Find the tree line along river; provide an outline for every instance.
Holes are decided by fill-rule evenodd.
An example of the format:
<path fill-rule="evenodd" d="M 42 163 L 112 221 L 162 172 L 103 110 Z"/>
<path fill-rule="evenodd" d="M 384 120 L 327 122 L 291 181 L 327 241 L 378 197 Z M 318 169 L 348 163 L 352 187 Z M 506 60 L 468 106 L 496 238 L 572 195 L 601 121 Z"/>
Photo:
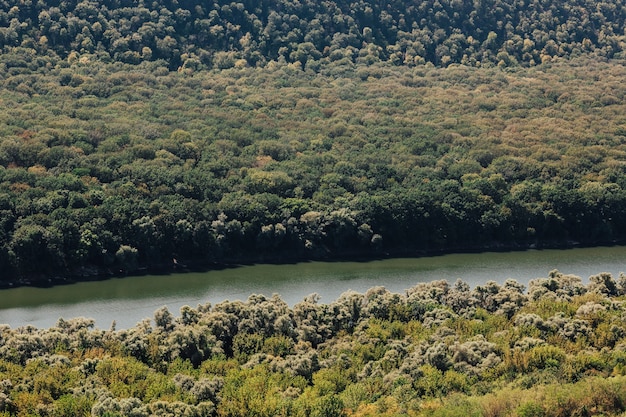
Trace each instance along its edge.
<path fill-rule="evenodd" d="M 61 316 L 66 319 L 81 317 L 93 318 L 99 328 L 108 329 L 114 320 L 118 329 L 131 327 L 145 318 L 152 318 L 154 311 L 165 305 L 177 316 L 181 305 L 194 306 L 208 302 L 215 304 L 225 300 L 246 300 L 250 294 L 262 294 L 269 296 L 275 293 L 292 306 L 311 293 L 320 294 L 322 304 L 331 302 L 348 290 L 363 292 L 374 286 L 383 286 L 393 292 L 402 292 L 418 283 L 442 279 L 452 282 L 461 279 L 473 287 L 492 280 L 501 284 L 510 277 L 526 285 L 534 278 L 545 277 L 555 268 L 564 273 L 578 275 L 587 283 L 589 276 L 602 272 L 610 272 L 616 279 L 622 271 L 626 272 L 626 246 L 609 247 L 456 254 L 415 258 L 399 258 L 359 262 L 308 262 L 278 265 L 268 264 L 236 267 L 197 273 L 183 273 L 120 278 L 44 288 L 22 287 L 0 291 L 0 324 L 7 324 L 14 328 L 30 324 L 42 328 L 53 326 Z"/>

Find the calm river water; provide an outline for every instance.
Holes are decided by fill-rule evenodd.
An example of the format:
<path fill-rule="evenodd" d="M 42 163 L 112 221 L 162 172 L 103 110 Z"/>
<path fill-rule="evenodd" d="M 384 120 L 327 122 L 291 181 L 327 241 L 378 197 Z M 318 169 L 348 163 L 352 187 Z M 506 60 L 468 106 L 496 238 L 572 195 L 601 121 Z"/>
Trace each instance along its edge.
<path fill-rule="evenodd" d="M 59 318 L 87 317 L 95 319 L 97 328 L 108 329 L 114 320 L 118 329 L 131 327 L 145 318 L 151 318 L 158 307 L 167 306 L 176 316 L 183 305 L 195 306 L 209 302 L 214 304 L 226 300 L 245 300 L 251 294 L 279 295 L 292 306 L 311 293 L 318 293 L 325 304 L 332 301 L 348 289 L 363 292 L 374 286 L 381 285 L 393 292 L 401 292 L 417 283 L 443 279 L 453 282 L 460 278 L 473 287 L 493 280 L 501 284 L 510 277 L 526 285 L 531 279 L 545 276 L 554 268 L 564 273 L 579 275 L 586 284 L 590 275 L 609 271 L 616 279 L 621 271 L 626 272 L 626 246 L 613 247 L 470 254 L 456 254 L 418 258 L 402 258 L 363 262 L 310 262 L 287 265 L 255 265 L 198 273 L 132 277 L 46 288 L 17 288 L 0 291 L 0 323 L 8 324 L 13 328 L 29 324 L 42 328 L 54 325 Z"/>

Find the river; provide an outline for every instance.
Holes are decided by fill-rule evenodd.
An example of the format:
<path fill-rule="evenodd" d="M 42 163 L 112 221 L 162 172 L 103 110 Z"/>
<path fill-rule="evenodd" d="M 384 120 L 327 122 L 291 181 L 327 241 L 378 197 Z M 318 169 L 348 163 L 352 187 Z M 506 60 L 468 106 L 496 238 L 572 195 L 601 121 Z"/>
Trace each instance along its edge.
<path fill-rule="evenodd" d="M 13 328 L 30 324 L 40 328 L 52 327 L 59 318 L 87 317 L 94 319 L 98 328 L 108 329 L 114 320 L 118 329 L 131 327 L 145 318 L 152 318 L 154 311 L 166 305 L 175 316 L 183 305 L 195 306 L 209 302 L 214 304 L 226 300 L 245 300 L 251 294 L 280 295 L 291 307 L 311 293 L 319 294 L 323 303 L 331 302 L 348 289 L 364 293 L 370 287 L 381 285 L 394 292 L 402 292 L 418 283 L 441 279 L 453 282 L 460 278 L 474 287 L 492 280 L 501 284 L 510 277 L 526 285 L 531 279 L 547 276 L 549 271 L 556 269 L 564 273 L 579 275 L 586 284 L 590 275 L 609 271 L 616 279 L 626 268 L 626 246 L 609 247 L 466 254 L 454 254 L 416 258 L 400 258 L 360 262 L 309 262 L 281 265 L 261 265 L 245 266 L 205 272 L 119 278 L 45 288 L 24 287 L 0 290 L 0 323 L 8 324 Z"/>

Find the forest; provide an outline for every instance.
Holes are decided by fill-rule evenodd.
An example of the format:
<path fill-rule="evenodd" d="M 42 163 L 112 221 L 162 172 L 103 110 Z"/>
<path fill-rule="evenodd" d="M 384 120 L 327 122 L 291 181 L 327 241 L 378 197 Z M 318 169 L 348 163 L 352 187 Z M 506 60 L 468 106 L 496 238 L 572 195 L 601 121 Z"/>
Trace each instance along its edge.
<path fill-rule="evenodd" d="M 5 285 L 91 277 L 171 268 L 174 263 L 192 268 L 227 263 L 424 254 L 446 251 L 522 248 L 622 242 L 626 236 L 626 110 L 624 105 L 626 69 L 618 58 L 608 61 L 588 56 L 556 60 L 533 67 L 397 66 L 386 63 L 329 62 L 315 71 L 285 62 L 270 62 L 267 67 L 193 71 L 170 71 L 164 60 L 139 64 L 105 63 L 88 54 L 62 60 L 20 47 L 0 56 L 0 225 L 0 281 Z"/>
<path fill-rule="evenodd" d="M 240 263 L 423 255 L 444 252 L 626 243 L 626 5 L 623 0 L 427 0 L 423 1 L 265 0 L 235 2 L 186 0 L 0 0 L 0 287 L 51 284 L 118 275 L 193 269 Z M 176 316 L 165 307 L 132 328 L 101 330 L 88 318 L 61 319 L 49 329 L 0 325 L 0 417 L 243 416 L 623 416 L 626 411 L 626 275 L 594 274 L 588 281 L 555 271 L 524 286 L 512 280 L 470 287 L 464 281 L 420 283 L 398 295 L 378 286 L 364 293 L 348 292 L 326 305 L 314 293 L 292 307 L 275 295 L 182 308 Z"/>
<path fill-rule="evenodd" d="M 151 271 L 184 270 L 240 263 L 420 255 L 443 252 L 622 243 L 626 240 L 626 121 L 623 52 L 626 8 L 621 2 L 496 0 L 399 2 L 354 1 L 290 2 L 279 0 L 240 3 L 184 1 L 0 1 L 0 286 L 53 283 Z"/>
<path fill-rule="evenodd" d="M 314 293 L 290 308 L 279 296 L 252 295 L 246 300 L 182 307 L 176 316 L 165 307 L 130 329 L 95 329 L 93 319 L 61 319 L 50 329 L 0 327 L 0 416 L 100 417 L 133 416 L 243 417 L 256 416 L 348 417 L 353 416 L 546 416 L 623 416 L 626 411 L 626 276 L 603 273 L 591 276 L 586 286 L 579 277 L 553 270 L 548 276 L 530 281 L 528 289 L 511 279 L 500 285 L 492 281 L 472 289 L 464 281 L 420 283 L 398 295 L 378 286 L 362 294 L 348 291 L 329 304 L 321 304 Z"/>
<path fill-rule="evenodd" d="M 77 0 L 1 0 L 0 5 L 0 47 L 9 48 L 23 46 L 42 54 L 52 53 L 64 59 L 74 54 L 97 54 L 100 59 L 133 64 L 146 61 L 165 60 L 169 69 L 228 68 L 244 65 L 262 67 L 273 61 L 298 63 L 305 67 L 318 68 L 321 61 L 359 61 L 367 64 L 383 61 L 398 65 L 417 66 L 428 63 L 444 67 L 454 63 L 475 66 L 486 64 L 534 66 L 556 57 L 593 53 L 608 59 L 623 55 L 626 6 L 624 0 L 601 1 L 581 0 L 427 0 L 423 1 L 331 0 L 317 1 L 263 0 L 238 2 L 222 0 L 203 1 L 195 0 L 107 0 L 103 1 Z"/>

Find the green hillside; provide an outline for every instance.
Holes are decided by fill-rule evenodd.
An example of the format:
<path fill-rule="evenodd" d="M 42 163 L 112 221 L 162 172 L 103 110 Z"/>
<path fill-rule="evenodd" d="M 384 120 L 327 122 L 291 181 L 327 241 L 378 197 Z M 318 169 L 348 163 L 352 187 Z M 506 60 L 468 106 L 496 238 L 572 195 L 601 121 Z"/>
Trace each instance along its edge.
<path fill-rule="evenodd" d="M 623 242 L 626 234 L 624 67 L 621 52 L 624 34 L 622 7 L 616 3 L 536 2 L 469 2 L 403 4 L 314 2 L 236 4 L 76 2 L 0 2 L 0 267 L 2 283 L 35 283 L 152 269 L 203 268 L 216 263 L 425 254 L 436 252 Z"/>
<path fill-rule="evenodd" d="M 5 283 L 24 277 L 64 276 L 170 266 L 173 258 L 190 265 L 242 260 L 271 260 L 341 256 L 380 256 L 392 251 L 414 254 L 432 251 L 556 245 L 577 242 L 589 244 L 619 241 L 626 235 L 624 67 L 618 61 L 606 63 L 580 58 L 526 69 L 398 67 L 387 65 L 329 64 L 316 72 L 278 63 L 262 69 L 247 68 L 196 72 L 169 72 L 164 63 L 106 64 L 86 58 L 7 73 L 2 78 L 0 126 L 0 263 Z M 19 56 L 2 54 L 3 61 Z"/>
<path fill-rule="evenodd" d="M 507 0 L 347 1 L 343 0 L 311 1 L 262 0 L 238 2 L 216 1 L 132 1 L 128 0 L 86 1 L 4 1 L 0 2 L 0 46 L 7 48 L 22 46 L 34 49 L 40 54 L 52 53 L 64 58 L 74 54 L 96 54 L 102 59 L 135 64 L 143 61 L 166 60 L 169 68 L 227 68 L 240 65 L 263 66 L 273 60 L 300 63 L 304 66 L 317 67 L 320 61 L 348 60 L 370 64 L 379 60 L 397 65 L 414 66 L 429 62 L 442 67 L 456 62 L 468 65 L 492 64 L 533 66 L 556 56 L 574 56 L 590 52 L 609 58 L 620 55 L 623 49 L 626 7 L 623 1 L 557 0 Z"/>

